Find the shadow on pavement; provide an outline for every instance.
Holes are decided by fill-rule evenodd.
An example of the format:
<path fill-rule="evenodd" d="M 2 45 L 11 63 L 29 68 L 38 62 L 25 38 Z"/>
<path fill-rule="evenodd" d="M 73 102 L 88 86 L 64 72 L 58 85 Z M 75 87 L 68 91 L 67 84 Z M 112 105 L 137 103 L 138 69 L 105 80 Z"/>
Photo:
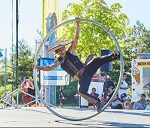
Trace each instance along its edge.
<path fill-rule="evenodd" d="M 134 115 L 145 116 L 150 117 L 150 112 L 145 111 L 144 113 L 144 109 L 143 111 L 137 110 L 136 110 L 133 112 L 129 110 L 130 111 L 118 110 L 117 112 L 116 108 L 114 112 L 114 109 L 109 109 L 111 110 L 105 110 L 104 112 L 118 113 L 120 113 L 130 115 Z"/>
<path fill-rule="evenodd" d="M 76 126 L 83 127 L 83 126 L 86 127 L 84 126 L 89 127 L 109 127 L 107 126 L 112 127 L 150 127 L 150 125 L 146 124 L 131 123 L 124 123 L 116 122 L 102 121 L 93 120 L 79 121 L 70 121 L 62 120 L 58 120 L 54 122 L 59 123 L 61 123 L 63 127 L 63 124 L 70 124 L 74 126 L 75 128 Z"/>

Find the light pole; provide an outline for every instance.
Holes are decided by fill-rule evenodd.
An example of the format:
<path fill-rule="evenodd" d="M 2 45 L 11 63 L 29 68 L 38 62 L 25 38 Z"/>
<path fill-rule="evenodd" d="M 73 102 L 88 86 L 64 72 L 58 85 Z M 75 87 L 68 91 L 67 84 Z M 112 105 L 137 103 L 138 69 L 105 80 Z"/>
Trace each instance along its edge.
<path fill-rule="evenodd" d="M 2 51 L 4 51 L 4 83 L 5 91 L 5 95 L 6 97 L 6 92 L 7 78 L 7 48 L 3 49 L 0 49 L 0 58 L 3 57 Z"/>
<path fill-rule="evenodd" d="M 18 89 L 18 28 L 19 18 L 18 5 L 18 0 L 16 0 L 16 86 Z"/>

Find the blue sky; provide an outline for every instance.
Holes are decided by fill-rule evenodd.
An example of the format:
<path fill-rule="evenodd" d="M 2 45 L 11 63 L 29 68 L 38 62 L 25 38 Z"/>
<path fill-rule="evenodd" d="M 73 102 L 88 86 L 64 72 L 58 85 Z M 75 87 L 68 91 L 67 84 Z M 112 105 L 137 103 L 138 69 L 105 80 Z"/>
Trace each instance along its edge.
<path fill-rule="evenodd" d="M 30 42 L 29 44 L 32 49 L 34 50 L 35 42 L 35 40 L 38 36 L 36 30 L 42 30 L 42 0 L 20 0 L 19 5 L 19 41 L 20 39 L 24 39 L 28 42 Z M 135 24 L 137 20 L 139 20 L 148 28 L 150 28 L 150 17 L 149 19 L 150 10 L 149 5 L 150 7 L 150 0 L 105 0 L 105 1 L 108 5 L 109 6 L 113 3 L 119 2 L 123 7 L 122 12 L 126 13 L 130 20 L 130 24 L 133 25 Z M 1 16 L 0 25 L 0 48 L 8 48 L 9 53 L 11 51 L 10 49 L 12 42 L 12 20 L 11 22 L 12 16 L 12 0 L 0 0 L 0 18 Z M 63 10 L 69 2 L 78 2 L 81 0 L 60 0 L 61 2 L 61 7 L 59 7 Z M 15 42 L 15 29 L 14 31 L 14 44 Z M 15 26 L 15 21 L 14 23 L 14 28 Z M 14 4 L 15 4 L 15 0 L 14 0 Z"/>
<path fill-rule="evenodd" d="M 108 5 L 108 6 L 113 3 L 116 3 L 117 2 L 121 4 L 123 8 L 122 7 L 122 12 L 126 13 L 130 20 L 130 24 L 133 25 L 135 24 L 137 20 L 141 21 L 149 30 L 150 26 L 150 17 L 149 19 L 150 13 L 150 0 L 105 0 L 105 1 Z"/>

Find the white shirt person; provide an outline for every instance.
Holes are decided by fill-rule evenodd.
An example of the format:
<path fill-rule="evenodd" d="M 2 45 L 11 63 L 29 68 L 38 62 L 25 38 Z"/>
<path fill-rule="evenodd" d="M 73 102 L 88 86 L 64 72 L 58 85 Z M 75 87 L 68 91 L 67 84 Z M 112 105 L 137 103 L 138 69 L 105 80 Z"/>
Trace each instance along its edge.
<path fill-rule="evenodd" d="M 125 72 L 123 75 L 122 85 L 121 83 L 118 93 L 120 98 L 121 94 L 126 93 L 127 94 L 128 85 L 126 81 L 127 74 L 126 76 Z"/>

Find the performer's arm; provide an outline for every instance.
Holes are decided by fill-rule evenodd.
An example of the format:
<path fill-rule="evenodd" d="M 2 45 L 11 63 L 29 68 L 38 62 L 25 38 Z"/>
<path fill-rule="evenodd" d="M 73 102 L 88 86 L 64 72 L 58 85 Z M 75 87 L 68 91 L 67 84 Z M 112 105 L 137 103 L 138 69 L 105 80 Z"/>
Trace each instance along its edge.
<path fill-rule="evenodd" d="M 76 29 L 75 36 L 72 43 L 71 47 L 69 49 L 70 52 L 74 51 L 77 47 L 78 39 L 79 39 L 80 25 L 80 20 L 79 22 L 76 18 Z"/>
<path fill-rule="evenodd" d="M 32 82 L 31 81 L 29 82 L 30 84 L 29 88 L 34 89 L 34 86 Z"/>
<path fill-rule="evenodd" d="M 60 64 L 60 63 L 57 59 L 54 63 L 48 66 L 43 67 L 45 66 L 36 66 L 36 69 L 46 71 L 50 71 L 59 66 Z"/>

